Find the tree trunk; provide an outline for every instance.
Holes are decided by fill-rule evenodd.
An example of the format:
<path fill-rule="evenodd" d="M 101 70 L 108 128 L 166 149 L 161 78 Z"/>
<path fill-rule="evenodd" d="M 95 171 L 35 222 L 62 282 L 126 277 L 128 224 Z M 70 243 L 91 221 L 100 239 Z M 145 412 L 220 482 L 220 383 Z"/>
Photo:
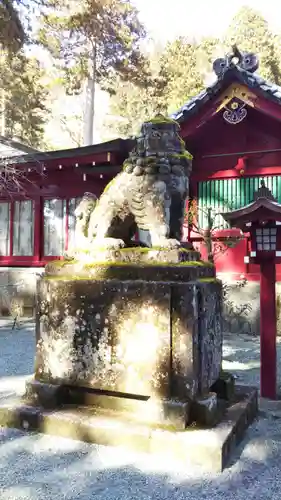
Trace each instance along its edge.
<path fill-rule="evenodd" d="M 94 141 L 94 126 L 95 104 L 95 94 L 96 72 L 96 47 L 94 43 L 92 54 L 92 59 L 90 65 L 90 73 L 86 83 L 85 93 L 84 124 L 84 136 L 83 138 L 84 146 L 92 145 Z"/>
<path fill-rule="evenodd" d="M 212 210 L 213 209 L 209 208 L 207 210 L 207 214 L 208 228 L 206 232 L 205 239 L 206 249 L 207 247 L 208 260 L 209 262 L 214 263 L 213 247 L 212 240 L 212 231 L 214 223 L 214 221 L 212 215 Z"/>
<path fill-rule="evenodd" d="M 5 137 L 6 127 L 6 106 L 5 91 L 6 90 L 2 89 L 1 94 L 1 135 Z"/>

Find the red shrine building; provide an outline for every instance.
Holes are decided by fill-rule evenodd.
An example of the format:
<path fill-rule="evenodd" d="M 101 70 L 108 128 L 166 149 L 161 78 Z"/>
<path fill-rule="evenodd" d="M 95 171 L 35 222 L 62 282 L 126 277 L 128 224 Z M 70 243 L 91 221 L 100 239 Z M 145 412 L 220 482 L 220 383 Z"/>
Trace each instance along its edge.
<path fill-rule="evenodd" d="M 172 117 L 179 122 L 187 150 L 193 155 L 193 168 L 190 180 L 190 197 L 196 201 L 200 230 L 208 229 L 207 209 L 211 211 L 214 218 L 213 237 L 223 243 L 225 238 L 234 238 L 236 244 L 215 255 L 215 264 L 219 274 L 233 281 L 245 276 L 248 281 L 259 281 L 259 267 L 249 262 L 250 248 L 247 235 L 241 239 L 239 230 L 229 228 L 221 213 L 236 210 L 253 201 L 254 195 L 263 179 L 277 201 L 281 204 L 281 88 L 266 81 L 257 74 L 258 58 L 253 54 L 246 54 L 234 49 L 233 53 L 223 59 L 216 60 L 213 65 L 216 78 L 213 84 L 183 105 Z M 17 157 L 17 165 L 24 174 L 19 180 L 21 186 L 0 199 L 0 270 L 6 274 L 24 271 L 30 275 L 43 268 L 50 259 L 57 259 L 67 250 L 74 236 L 74 210 L 81 196 L 87 191 L 99 195 L 109 180 L 119 172 L 133 145 L 134 140 L 117 140 L 80 148 L 48 152 L 25 152 Z M 204 246 L 198 233 L 185 227 L 184 233 L 196 246 L 200 245 L 204 257 Z M 281 265 L 277 265 L 277 280 L 281 281 Z"/>

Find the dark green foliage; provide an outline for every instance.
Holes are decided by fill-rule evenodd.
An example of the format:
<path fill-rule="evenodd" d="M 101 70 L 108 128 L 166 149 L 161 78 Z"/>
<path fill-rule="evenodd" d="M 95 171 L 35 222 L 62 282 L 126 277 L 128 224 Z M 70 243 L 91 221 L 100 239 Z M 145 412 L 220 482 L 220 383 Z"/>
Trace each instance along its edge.
<path fill-rule="evenodd" d="M 34 147 L 40 147 L 42 143 L 44 131 L 44 124 L 47 118 L 47 110 L 45 104 L 47 96 L 47 92 L 42 82 L 43 73 L 37 60 L 33 58 L 27 58 L 22 51 L 10 58 L 8 54 L 3 55 L 0 61 L 0 87 L 2 106 L 2 119 L 4 119 L 4 135 L 11 138 L 17 136 L 26 143 Z"/>
<path fill-rule="evenodd" d="M 161 83 L 157 78 L 148 81 L 146 85 L 139 87 L 129 81 L 123 83 L 120 77 L 116 80 L 116 92 L 111 99 L 111 104 L 110 115 L 105 121 L 105 127 L 117 135 L 122 137 L 126 137 L 136 135 L 139 131 L 141 124 L 151 117 L 159 113 L 167 114 L 167 104 L 161 100 L 161 93 L 164 93 L 161 89 Z"/>
<path fill-rule="evenodd" d="M 144 29 L 138 19 L 137 11 L 128 0 L 87 0 L 83 2 L 75 3 L 65 0 L 49 0 L 47 13 L 43 19 L 43 26 L 39 35 L 39 42 L 49 50 L 58 65 L 64 73 L 66 89 L 70 93 L 77 93 L 81 91 L 83 81 L 89 77 L 93 77 L 96 83 L 100 84 L 103 89 L 112 92 L 113 88 L 113 82 L 117 75 L 136 84 L 140 81 L 139 74 L 146 71 L 144 58 L 140 50 L 140 41 L 145 35 Z"/>
<path fill-rule="evenodd" d="M 225 47 L 229 49 L 235 42 L 239 48 L 244 51 L 251 51 L 258 55 L 260 60 L 260 64 L 258 73 L 266 79 L 277 84 L 281 85 L 281 67 L 280 58 L 281 54 L 280 43 L 280 38 L 271 31 L 267 22 L 259 12 L 246 6 L 241 8 L 233 20 L 228 29 L 224 42 Z"/>
<path fill-rule="evenodd" d="M 204 87 L 204 71 L 210 70 L 211 66 L 212 54 L 216 41 L 211 39 L 203 39 L 201 45 L 182 37 L 170 43 L 160 52 L 153 52 L 150 57 L 149 66 L 151 78 L 144 77 L 144 82 L 141 89 L 137 88 L 132 82 L 123 83 L 119 80 L 116 84 L 116 93 L 111 100 L 111 119 L 107 119 L 106 124 L 111 130 L 116 131 L 116 135 L 125 136 L 136 134 L 140 124 L 157 113 L 165 114 L 174 112 L 190 98 L 200 92 Z M 202 72 L 202 64 L 205 68 Z"/>
<path fill-rule="evenodd" d="M 21 48 L 25 40 L 25 34 L 23 26 L 16 8 L 14 4 L 17 3 L 10 0 L 5 0 L 0 3 L 0 46 L 3 48 L 12 52 L 16 51 Z"/>

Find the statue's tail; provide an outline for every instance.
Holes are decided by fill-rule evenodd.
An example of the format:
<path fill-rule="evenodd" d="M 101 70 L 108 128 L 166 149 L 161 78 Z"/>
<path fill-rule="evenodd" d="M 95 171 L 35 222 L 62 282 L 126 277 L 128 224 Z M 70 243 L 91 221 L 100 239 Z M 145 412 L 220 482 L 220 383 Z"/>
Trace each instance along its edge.
<path fill-rule="evenodd" d="M 75 209 L 74 213 L 76 220 L 76 228 L 79 227 L 85 237 L 88 237 L 88 228 L 90 219 L 93 212 L 97 204 L 98 198 L 93 193 L 87 192 L 83 195 L 82 199 Z"/>
<path fill-rule="evenodd" d="M 92 193 L 88 192 L 85 192 L 83 196 L 81 201 L 80 202 L 77 206 L 74 213 L 75 217 L 79 217 L 82 213 L 86 211 L 90 211 L 92 212 L 96 205 L 98 197 Z"/>

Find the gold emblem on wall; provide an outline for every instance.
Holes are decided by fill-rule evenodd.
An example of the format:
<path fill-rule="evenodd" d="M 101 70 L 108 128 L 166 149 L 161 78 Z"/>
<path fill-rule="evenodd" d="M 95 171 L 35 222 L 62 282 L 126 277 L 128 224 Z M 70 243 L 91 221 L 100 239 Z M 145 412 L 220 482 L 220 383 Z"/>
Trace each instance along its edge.
<path fill-rule="evenodd" d="M 246 105 L 244 101 L 236 97 L 235 97 L 227 104 L 225 106 L 223 113 L 223 117 L 226 122 L 233 125 L 241 123 L 246 117 L 247 116 L 247 112 Z"/>
<path fill-rule="evenodd" d="M 230 102 L 235 98 L 239 99 L 249 106 L 254 107 L 254 102 L 258 97 L 245 86 L 241 84 L 231 84 L 225 92 L 219 97 L 218 102 L 218 106 L 216 110 L 216 113 L 227 107 Z"/>

